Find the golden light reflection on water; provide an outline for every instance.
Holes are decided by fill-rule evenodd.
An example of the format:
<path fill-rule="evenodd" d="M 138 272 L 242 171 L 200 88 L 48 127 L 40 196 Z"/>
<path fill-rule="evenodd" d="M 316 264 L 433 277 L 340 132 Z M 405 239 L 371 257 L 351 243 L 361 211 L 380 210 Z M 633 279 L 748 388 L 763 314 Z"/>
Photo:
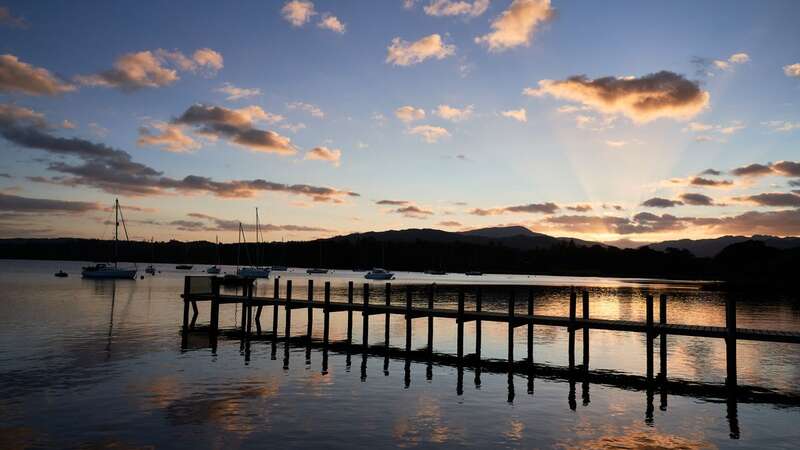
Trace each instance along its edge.
<path fill-rule="evenodd" d="M 454 434 L 461 434 L 444 424 L 440 405 L 437 400 L 427 397 L 419 396 L 416 401 L 415 412 L 408 416 L 400 416 L 396 418 L 392 427 L 392 434 L 395 444 L 403 448 L 420 446 L 425 443 L 444 444 L 453 439 Z"/>
<path fill-rule="evenodd" d="M 716 449 L 716 446 L 701 437 L 693 436 L 688 437 L 661 432 L 657 430 L 645 428 L 639 424 L 621 429 L 611 426 L 605 426 L 601 435 L 584 439 L 556 443 L 555 447 L 565 449 L 658 449 L 685 450 Z"/>

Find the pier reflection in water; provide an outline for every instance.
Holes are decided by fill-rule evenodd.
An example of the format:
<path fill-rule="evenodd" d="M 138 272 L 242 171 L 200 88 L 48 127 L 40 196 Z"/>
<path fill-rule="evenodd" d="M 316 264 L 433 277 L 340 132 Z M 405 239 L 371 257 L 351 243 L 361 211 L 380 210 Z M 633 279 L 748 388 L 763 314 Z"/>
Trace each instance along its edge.
<path fill-rule="evenodd" d="M 369 316 L 367 347 L 362 344 L 364 317 L 353 313 L 348 334 L 348 312 L 330 314 L 327 327 L 321 310 L 313 310 L 312 340 L 307 340 L 307 308 L 292 309 L 287 341 L 284 311 L 262 307 L 260 336 L 254 318 L 249 339 L 242 339 L 242 305 L 224 305 L 219 312 L 220 331 L 213 349 L 207 332 L 210 305 L 199 303 L 196 331 L 188 333 L 181 350 L 182 276 L 165 267 L 157 277 L 118 283 L 52 278 L 53 268 L 45 262 L 0 263 L 0 448 L 257 448 L 277 442 L 282 447 L 476 446 L 591 448 L 622 447 L 707 448 L 715 446 L 749 448 L 793 448 L 800 409 L 795 400 L 800 393 L 800 357 L 794 345 L 740 341 L 737 346 L 738 395 L 729 397 L 725 382 L 725 342 L 721 339 L 668 336 L 669 383 L 648 388 L 644 334 L 590 329 L 590 370 L 583 371 L 583 329 L 575 331 L 575 366 L 570 373 L 566 329 L 535 325 L 533 332 L 535 365 L 527 364 L 527 326 L 514 329 L 515 362 L 509 371 L 507 324 L 464 322 L 462 359 L 458 360 L 458 325 L 451 319 L 433 318 L 432 351 L 428 352 L 428 318 L 412 319 L 410 352 L 406 353 L 406 322 L 401 315 L 391 314 L 386 346 L 386 313 Z M 646 293 L 669 292 L 669 323 L 724 325 L 725 293 L 602 280 L 599 287 L 589 286 L 591 317 L 644 322 Z M 758 294 L 737 302 L 738 326 L 799 331 L 800 311 L 794 298 L 774 298 Z M 536 286 L 535 314 L 569 316 L 569 278 L 560 286 Z M 494 294 L 485 286 L 482 309 L 507 314 L 507 292 Z M 458 289 L 439 284 L 435 307 L 458 309 Z M 347 282 L 330 276 L 332 300 L 347 302 Z M 282 278 L 295 280 L 293 298 L 307 300 L 307 280 L 290 272 Z M 373 284 L 373 304 L 386 305 L 384 284 Z M 396 282 L 390 303 L 405 305 L 405 287 Z M 414 291 L 414 307 L 428 307 L 427 292 Z M 526 295 L 517 294 L 517 315 L 527 315 Z M 465 292 L 466 310 L 478 309 L 474 292 Z M 314 281 L 315 298 L 324 298 L 324 277 Z M 80 264 L 59 263 L 68 273 L 80 269 Z M 272 279 L 255 290 L 272 293 Z M 577 315 L 582 316 L 582 291 L 578 288 Z M 278 340 L 273 340 L 273 318 L 277 318 Z M 658 353 L 661 337 L 655 337 L 654 348 Z M 656 356 L 654 377 L 657 381 L 659 360 Z"/>
<path fill-rule="evenodd" d="M 217 320 L 220 304 L 241 302 L 243 307 L 241 329 L 233 334 L 239 338 L 246 363 L 250 361 L 252 340 L 270 340 L 274 359 L 278 340 L 284 341 L 284 370 L 289 368 L 290 345 L 305 346 L 306 364 L 310 364 L 312 347 L 321 347 L 322 357 L 321 375 L 328 375 L 328 351 L 346 354 L 348 370 L 351 363 L 351 353 L 361 351 L 361 382 L 366 381 L 368 356 L 383 356 L 383 373 L 388 377 L 390 358 L 404 359 L 404 387 L 409 389 L 411 361 L 426 363 L 426 380 L 431 381 L 433 364 L 456 367 L 456 395 L 463 395 L 464 372 L 466 367 L 474 372 L 475 387 L 479 389 L 482 370 L 508 373 L 508 402 L 513 404 L 516 394 L 514 377 L 523 372 L 527 381 L 527 393 L 533 396 L 535 376 L 566 380 L 569 384 L 568 405 L 571 410 L 577 410 L 576 383 L 581 383 L 581 399 L 584 406 L 590 404 L 590 382 L 643 391 L 646 399 L 645 424 L 653 425 L 655 392 L 659 394 L 659 410 L 666 411 L 668 394 L 725 400 L 731 439 L 738 439 L 740 435 L 737 407 L 739 400 L 800 406 L 800 397 L 737 385 L 736 339 L 739 334 L 747 339 L 797 343 L 797 333 L 785 332 L 776 334 L 765 330 L 737 329 L 735 303 L 729 299 L 725 305 L 726 328 L 721 330 L 702 327 L 667 325 L 667 294 L 661 294 L 659 300 L 659 327 L 654 324 L 653 295 L 646 294 L 646 325 L 629 322 L 590 321 L 588 290 L 582 292 L 582 322 L 576 319 L 577 293 L 570 291 L 568 334 L 568 367 L 536 364 L 533 358 L 533 326 L 535 322 L 564 327 L 557 318 L 534 316 L 534 290 L 527 288 L 526 315 L 517 316 L 516 287 L 508 291 L 508 314 L 499 320 L 497 315 L 483 314 L 483 288 L 474 289 L 475 313 L 465 313 L 465 289 L 458 287 L 455 313 L 434 309 L 436 286 L 422 287 L 427 293 L 427 305 L 422 309 L 413 307 L 415 286 L 405 285 L 405 308 L 392 307 L 392 286 L 387 282 L 384 287 L 384 307 L 370 306 L 370 284 L 364 284 L 362 289 L 363 305 L 354 305 L 354 282 L 347 283 L 346 302 L 331 303 L 331 283 L 324 283 L 324 302 L 314 302 L 314 280 L 307 280 L 307 301 L 293 301 L 291 279 L 286 284 L 285 298 L 280 296 L 280 280 L 274 280 L 273 298 L 257 297 L 251 281 L 243 280 L 241 294 L 225 295 L 220 293 L 220 279 L 187 278 L 184 299 L 183 346 L 193 329 L 197 315 L 193 300 L 208 300 L 212 302 L 211 324 L 208 330 L 211 348 L 215 350 L 219 332 Z M 667 329 L 670 333 L 711 337 L 726 337 L 726 377 L 724 385 L 667 380 Z M 597 372 L 589 369 L 590 331 L 591 327 L 623 331 L 645 331 L 646 349 L 646 376 L 640 377 L 607 371 Z M 508 357 L 506 361 L 481 359 L 482 320 L 508 321 Z M 455 318 L 457 330 L 457 355 L 433 352 L 433 322 L 434 316 Z M 347 339 L 340 342 L 329 342 L 330 314 L 340 311 L 347 312 Z M 390 345 L 391 313 L 402 313 L 405 320 L 405 348 L 397 349 Z M 427 318 L 427 344 L 422 351 L 412 351 L 412 321 L 416 318 Z M 384 341 L 382 345 L 369 345 L 369 318 L 373 315 L 384 315 Z M 514 360 L 515 328 L 522 325 L 527 327 L 527 358 L 523 361 Z M 307 308 L 306 336 L 292 337 L 291 310 Z M 464 322 L 476 321 L 475 353 L 464 356 Z M 261 335 L 260 315 L 265 304 L 273 308 L 272 333 Z M 322 341 L 316 340 L 312 333 L 315 307 L 322 310 L 324 321 Z M 353 345 L 353 310 L 362 312 L 362 343 Z M 582 328 L 582 366 L 575 366 L 575 332 Z M 660 336 L 660 372 L 655 379 L 653 358 L 655 338 Z M 285 312 L 284 335 L 278 336 L 278 309 L 282 304 Z M 187 314 L 190 300 L 196 313 L 189 322 Z M 254 307 L 257 332 L 255 338 L 251 333 Z M 200 290 L 191 286 L 192 281 L 199 282 Z"/>

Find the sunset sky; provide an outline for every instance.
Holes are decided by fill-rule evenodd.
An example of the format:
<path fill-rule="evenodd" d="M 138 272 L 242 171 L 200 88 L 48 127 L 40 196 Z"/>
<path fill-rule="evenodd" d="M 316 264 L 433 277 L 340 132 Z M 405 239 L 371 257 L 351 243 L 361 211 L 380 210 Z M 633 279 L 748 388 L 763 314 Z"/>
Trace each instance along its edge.
<path fill-rule="evenodd" d="M 605 241 L 624 239 L 647 241 L 732 234 L 800 235 L 800 1 L 571 2 L 554 0 L 280 1 L 0 2 L 0 237 L 110 236 L 108 208 L 118 196 L 125 210 L 131 238 L 236 240 L 238 221 L 252 223 L 258 206 L 267 240 L 307 239 L 362 231 L 427 227 L 452 231 L 516 223 L 547 234 Z"/>

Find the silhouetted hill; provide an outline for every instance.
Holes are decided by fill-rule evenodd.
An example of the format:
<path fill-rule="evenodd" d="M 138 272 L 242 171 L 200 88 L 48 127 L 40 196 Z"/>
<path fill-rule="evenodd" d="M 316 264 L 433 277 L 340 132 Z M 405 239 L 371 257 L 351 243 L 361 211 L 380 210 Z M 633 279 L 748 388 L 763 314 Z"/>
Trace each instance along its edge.
<path fill-rule="evenodd" d="M 796 267 L 800 267 L 800 247 L 791 247 L 799 238 L 778 239 L 769 237 L 733 243 L 723 249 L 713 258 L 696 256 L 688 250 L 669 245 L 663 250 L 646 246 L 634 249 L 622 249 L 605 245 L 582 245 L 580 241 L 563 239 L 517 229 L 483 230 L 478 233 L 460 233 L 429 229 L 410 229 L 379 232 L 358 233 L 313 241 L 281 242 L 242 245 L 232 244 L 216 245 L 208 241 L 188 242 L 119 242 L 120 259 L 125 261 L 206 265 L 216 264 L 219 253 L 220 264 L 265 265 L 279 264 L 295 267 L 318 266 L 343 270 L 381 266 L 400 271 L 420 271 L 433 268 L 453 272 L 479 270 L 488 273 L 518 273 L 729 280 L 738 287 L 788 288 L 794 280 Z M 0 239 L 0 258 L 101 261 L 107 261 L 112 253 L 113 241 L 61 238 L 57 239 Z M 784 248 L 770 246 L 776 242 Z"/>
<path fill-rule="evenodd" d="M 740 236 L 723 236 L 718 238 L 708 239 L 696 239 L 698 240 L 687 239 L 667 241 L 652 244 L 648 245 L 655 250 L 665 250 L 669 247 L 687 250 L 696 256 L 701 257 L 714 257 L 727 247 L 731 245 L 748 241 L 759 241 L 764 242 L 767 246 L 780 249 L 788 249 L 800 247 L 800 237 L 779 237 L 764 235 L 753 235 L 752 237 Z"/>
<path fill-rule="evenodd" d="M 504 238 L 521 236 L 534 237 L 551 237 L 544 234 L 534 232 L 527 228 L 522 226 L 507 226 L 505 227 L 490 227 L 471 230 L 460 232 L 459 234 L 466 236 L 478 236 L 497 239 L 498 238 Z"/>

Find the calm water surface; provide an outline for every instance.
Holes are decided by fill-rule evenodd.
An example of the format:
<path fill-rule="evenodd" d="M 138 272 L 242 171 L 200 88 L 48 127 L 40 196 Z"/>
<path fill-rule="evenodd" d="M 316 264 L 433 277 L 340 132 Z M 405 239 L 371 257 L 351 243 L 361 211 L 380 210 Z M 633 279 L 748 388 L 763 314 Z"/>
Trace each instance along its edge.
<path fill-rule="evenodd" d="M 205 334 L 191 334 L 188 350 L 181 351 L 182 290 L 184 274 L 164 265 L 156 276 L 134 281 L 82 281 L 79 262 L 0 261 L 0 449 L 35 448 L 138 448 L 447 447 L 604 448 L 608 447 L 723 448 L 797 448 L 800 407 L 782 402 L 739 402 L 734 415 L 723 397 L 655 394 L 654 409 L 648 413 L 648 394 L 613 381 L 628 375 L 642 376 L 645 369 L 645 338 L 639 334 L 592 330 L 590 339 L 591 369 L 614 375 L 608 383 L 577 384 L 557 377 L 482 372 L 478 381 L 474 370 L 448 366 L 329 351 L 324 372 L 322 347 L 253 340 L 247 357 L 238 338 L 222 337 L 213 352 Z M 561 277 L 430 275 L 400 273 L 392 286 L 435 282 L 441 286 L 436 307 L 455 307 L 455 289 L 447 289 L 447 283 L 534 284 L 538 314 L 567 315 L 569 285 L 589 289 L 592 318 L 644 320 L 644 293 L 669 293 L 669 322 L 708 325 L 724 325 L 724 293 L 704 290 L 689 282 Z M 738 345 L 739 385 L 763 388 L 784 399 L 800 399 L 800 345 L 742 342 Z M 670 336 L 668 350 L 670 380 L 719 386 L 725 379 L 725 350 L 723 340 Z M 800 303 L 797 298 L 752 294 L 737 297 L 739 327 L 800 331 Z M 535 361 L 544 367 L 567 366 L 567 333 L 563 328 L 535 327 Z M 507 356 L 507 328 L 502 324 L 483 323 L 482 357 L 501 360 Z M 456 353 L 456 325 L 452 320 L 435 320 L 434 350 L 442 354 Z M 318 296 L 325 281 L 332 281 L 334 300 L 343 302 L 348 279 L 363 283 L 363 274 L 340 271 L 315 278 Z M 506 311 L 505 292 L 486 286 L 484 309 Z M 389 323 L 391 346 L 404 346 L 406 322 L 397 315 Z M 385 318 L 381 315 L 370 317 L 370 345 L 384 343 Z M 346 313 L 331 314 L 331 341 L 340 341 L 346 337 Z M 282 273 L 281 278 L 294 280 L 294 298 L 307 298 L 305 272 Z M 427 320 L 414 320 L 412 346 L 417 350 L 426 346 Z M 240 318 L 238 306 L 222 306 L 220 326 L 234 329 Z M 293 336 L 306 333 L 306 311 L 296 309 L 291 323 Z M 517 329 L 515 353 L 519 359 L 526 357 L 525 326 Z M 474 351 L 474 322 L 465 325 L 465 352 Z M 313 337 L 322 338 L 322 313 L 315 312 Z M 383 302 L 383 283 L 373 283 L 373 302 Z M 360 314 L 355 316 L 353 336 L 358 345 L 362 335 Z M 273 280 L 261 280 L 258 293 L 270 296 Z M 208 323 L 208 306 L 200 304 L 198 325 Z M 261 320 L 267 330 L 272 328 L 270 307 Z M 391 301 L 402 304 L 405 295 L 398 287 Z M 52 276 L 61 268 L 71 275 L 64 280 Z M 581 361 L 581 336 L 578 332 L 577 361 Z M 284 330 L 282 309 L 278 330 Z M 468 294 L 467 309 L 475 308 Z"/>

